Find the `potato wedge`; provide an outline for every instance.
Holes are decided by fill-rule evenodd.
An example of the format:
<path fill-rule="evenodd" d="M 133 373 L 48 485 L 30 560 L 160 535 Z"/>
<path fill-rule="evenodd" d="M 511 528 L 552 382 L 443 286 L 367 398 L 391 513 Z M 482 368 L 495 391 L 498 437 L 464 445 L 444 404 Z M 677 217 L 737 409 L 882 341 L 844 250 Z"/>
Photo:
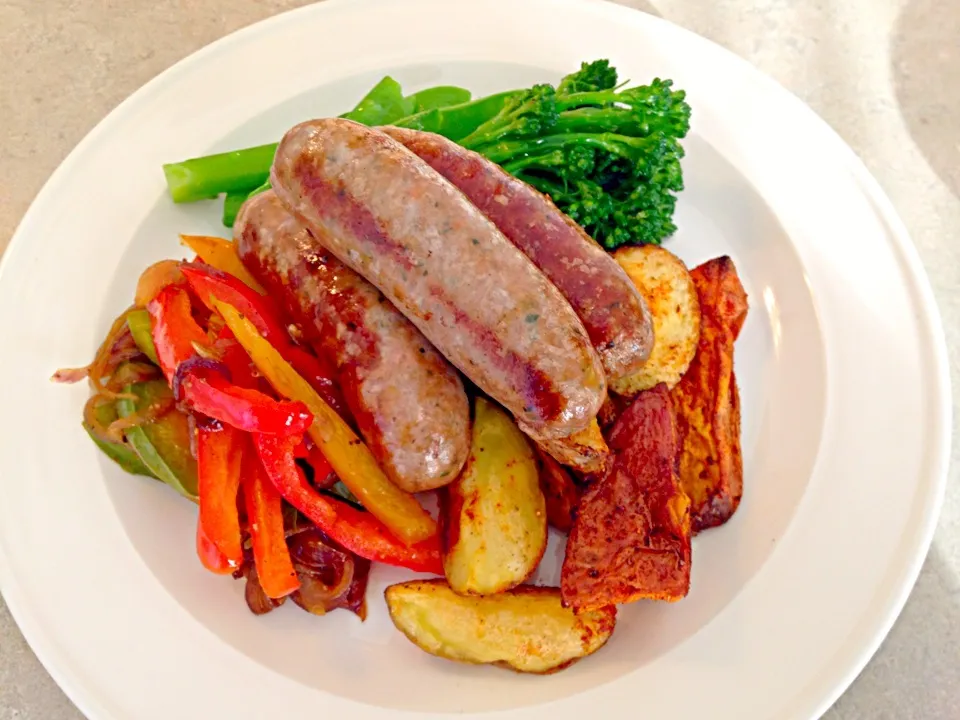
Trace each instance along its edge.
<path fill-rule="evenodd" d="M 561 606 L 560 591 L 556 588 L 522 586 L 501 594 L 482 597 L 465 597 L 455 594 L 442 579 L 400 583 L 386 588 L 385 598 L 392 621 L 412 642 L 426 652 L 446 659 L 475 664 L 493 664 L 526 673 L 548 673 L 558 671 L 595 652 L 607 642 L 615 627 L 617 609 L 612 606 L 577 615 Z"/>
<path fill-rule="evenodd" d="M 537 450 L 537 462 L 541 489 L 544 496 L 548 523 L 559 531 L 568 533 L 572 526 L 580 496 L 580 489 L 568 471 L 553 458 L 541 450 Z"/>
<path fill-rule="evenodd" d="M 618 418 L 608 438 L 614 457 L 605 475 L 594 482 L 583 494 L 567 544 L 561 575 L 561 591 L 564 604 L 579 612 L 640 599 L 678 600 L 686 595 L 689 589 L 691 563 L 689 500 L 682 491 L 676 469 L 677 439 L 671 396 L 664 383 L 642 392 Z"/>
<path fill-rule="evenodd" d="M 664 382 L 670 388 L 676 385 L 687 369 L 696 351 L 700 329 L 700 311 L 696 289 L 684 263 L 675 255 L 659 246 L 646 245 L 618 250 L 614 256 L 640 291 L 648 305 L 654 326 L 654 346 L 646 363 L 637 373 L 611 382 L 611 389 L 621 395 L 630 396 Z"/>
<path fill-rule="evenodd" d="M 605 466 L 609 456 L 609 450 L 600 429 L 599 422 L 595 418 L 586 429 L 562 438 L 542 438 L 530 435 L 537 445 L 563 465 L 573 468 L 582 473 L 587 474 L 601 472 Z"/>
<path fill-rule="evenodd" d="M 545 504 L 532 448 L 513 420 L 500 408 L 484 398 L 476 398 L 470 455 L 463 470 L 442 496 L 441 522 L 444 545 L 443 569 L 452 589 L 461 594 L 490 594 L 504 591 L 523 582 L 534 572 L 545 550 L 547 538 L 547 522 Z"/>
<path fill-rule="evenodd" d="M 737 510 L 743 490 L 739 394 L 733 367 L 734 343 L 745 320 L 748 309 L 748 300 L 731 259 L 725 256 L 704 263 L 690 272 L 699 295 L 702 318 L 698 350 L 687 372 L 671 393 L 675 404 L 680 445 L 679 472 L 681 483 L 691 502 L 691 520 L 694 533 L 725 523 Z"/>

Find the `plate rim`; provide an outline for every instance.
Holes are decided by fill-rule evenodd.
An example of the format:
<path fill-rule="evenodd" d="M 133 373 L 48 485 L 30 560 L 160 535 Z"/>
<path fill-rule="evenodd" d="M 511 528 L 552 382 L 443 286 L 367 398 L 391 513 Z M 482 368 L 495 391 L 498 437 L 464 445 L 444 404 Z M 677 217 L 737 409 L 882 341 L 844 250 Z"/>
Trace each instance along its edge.
<path fill-rule="evenodd" d="M 842 138 L 837 131 L 793 92 L 743 58 L 714 41 L 656 15 L 605 0 L 559 0 L 567 5 L 604 6 L 611 16 L 639 11 L 654 25 L 661 24 L 714 48 L 736 63 L 750 80 L 790 101 L 794 113 L 803 115 L 807 123 L 817 126 L 825 142 L 829 141 L 839 161 L 848 168 L 888 230 L 901 275 L 916 298 L 920 316 L 917 321 L 933 351 L 930 361 L 937 373 L 929 379 L 934 402 L 929 411 L 935 435 L 925 440 L 924 475 L 931 481 L 919 524 L 907 526 L 914 538 L 900 567 L 889 568 L 883 579 L 886 587 L 892 584 L 893 591 L 883 604 L 875 622 L 860 621 L 855 630 L 858 634 L 865 623 L 870 640 L 853 651 L 846 645 L 826 663 L 841 662 L 848 667 L 813 711 L 818 718 L 844 693 L 874 655 L 902 611 L 923 566 L 937 528 L 945 496 L 952 443 L 953 413 L 948 351 L 939 307 L 917 247 L 894 205 L 857 153 Z M 257 21 L 207 44 L 156 74 L 110 110 L 70 151 L 44 183 L 21 218 L 0 261 L 0 285 L 4 282 L 10 267 L 26 248 L 27 230 L 47 198 L 56 193 L 87 148 L 108 132 L 125 115 L 125 109 L 166 83 L 170 83 L 213 54 L 252 35 L 270 32 L 273 26 L 301 13 L 330 13 L 350 3 L 353 10 L 361 3 L 356 0 L 327 0 L 322 3 L 298 7 Z M 65 666 L 70 659 L 57 649 L 58 642 L 30 618 L 29 610 L 18 603 L 16 578 L 6 570 L 8 563 L 0 547 L 0 585 L 10 613 L 32 651 L 65 694 L 86 716 L 111 718 L 100 700 L 89 696 L 80 683 L 73 682 L 83 673 Z M 825 670 L 817 674 L 810 684 L 817 683 Z M 378 0 L 362 0 L 367 4 L 375 4 Z M 896 548 L 903 554 L 902 540 Z M 853 656 L 838 660 L 839 655 Z"/>

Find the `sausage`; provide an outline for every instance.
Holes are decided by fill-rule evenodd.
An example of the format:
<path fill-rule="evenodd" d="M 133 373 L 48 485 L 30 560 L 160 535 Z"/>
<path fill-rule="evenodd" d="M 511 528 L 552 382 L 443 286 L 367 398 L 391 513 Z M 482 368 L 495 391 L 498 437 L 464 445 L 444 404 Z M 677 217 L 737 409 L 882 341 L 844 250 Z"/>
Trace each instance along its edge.
<path fill-rule="evenodd" d="M 579 318 L 553 284 L 458 190 L 407 149 L 380 131 L 343 119 L 326 119 L 304 122 L 288 131 L 279 145 L 271 171 L 271 182 L 279 198 L 333 254 L 380 289 L 423 333 L 437 349 L 484 392 L 509 410 L 528 433 L 537 437 L 563 437 L 586 428 L 595 417 L 606 395 L 606 382 L 599 359 Z"/>
<path fill-rule="evenodd" d="M 653 347 L 654 337 L 651 315 L 643 297 L 623 269 L 585 230 L 557 208 L 549 198 L 476 152 L 468 150 L 440 135 L 397 127 L 383 127 L 382 131 L 403 144 L 459 189 L 544 273 L 566 298 L 582 321 L 594 346 L 600 355 L 609 385 L 615 386 L 618 379 L 631 376 L 644 365 Z"/>
<path fill-rule="evenodd" d="M 469 453 L 470 435 L 469 405 L 460 376 L 411 323 L 392 306 L 377 289 L 337 260 L 284 208 L 272 190 L 249 199 L 242 207 L 233 230 L 242 261 L 272 295 L 281 300 L 306 333 L 335 364 L 337 377 L 359 430 L 389 478 L 403 490 L 418 492 L 446 485 L 457 476 Z"/>

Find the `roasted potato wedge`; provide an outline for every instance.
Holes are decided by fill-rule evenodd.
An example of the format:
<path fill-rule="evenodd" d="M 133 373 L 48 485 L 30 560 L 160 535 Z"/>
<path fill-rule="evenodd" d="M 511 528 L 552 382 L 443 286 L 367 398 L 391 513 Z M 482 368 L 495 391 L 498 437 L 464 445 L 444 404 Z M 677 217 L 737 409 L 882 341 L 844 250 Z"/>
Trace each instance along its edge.
<path fill-rule="evenodd" d="M 700 310 L 696 288 L 684 263 L 675 255 L 659 246 L 646 245 L 618 250 L 614 256 L 627 273 L 647 302 L 654 326 L 654 346 L 646 363 L 637 373 L 611 382 L 611 389 L 621 395 L 630 396 L 663 382 L 670 388 L 676 385 L 689 366 L 696 351 L 700 330 Z"/>
<path fill-rule="evenodd" d="M 537 445 L 563 465 L 573 468 L 582 473 L 588 474 L 602 471 L 609 457 L 609 450 L 600 429 L 597 419 L 594 419 L 586 429 L 562 438 L 541 438 L 531 434 Z"/>
<path fill-rule="evenodd" d="M 577 615 L 561 605 L 560 592 L 557 588 L 522 586 L 498 595 L 479 597 L 465 597 L 454 593 L 442 579 L 423 581 L 412 581 L 390 586 L 385 591 L 386 604 L 395 626 L 424 651 L 446 659 L 477 664 L 493 664 L 526 673 L 548 673 L 558 671 L 595 652 L 606 643 L 615 628 L 616 608 L 611 606 Z"/>
<path fill-rule="evenodd" d="M 444 544 L 443 569 L 452 589 L 461 594 L 490 594 L 504 591 L 523 582 L 534 572 L 545 550 L 547 538 L 547 516 L 533 449 L 513 420 L 500 408 L 484 398 L 476 398 L 470 454 L 463 471 L 444 493 L 441 514 Z"/>
<path fill-rule="evenodd" d="M 618 418 L 608 438 L 614 456 L 609 469 L 584 492 L 568 539 L 561 575 L 561 591 L 564 604 L 580 612 L 641 599 L 678 600 L 687 594 L 690 580 L 691 552 L 689 501 L 681 488 L 676 468 L 678 444 L 671 396 L 665 384 L 642 392 Z"/>
<path fill-rule="evenodd" d="M 580 496 L 580 490 L 568 471 L 553 458 L 541 450 L 537 450 L 537 457 L 540 485 L 545 500 L 546 514 L 548 523 L 559 531 L 568 533 L 572 526 Z"/>
<path fill-rule="evenodd" d="M 745 320 L 748 309 L 748 300 L 731 258 L 724 256 L 700 265 L 691 272 L 698 293 L 702 317 L 698 350 L 687 372 L 671 393 L 676 407 L 678 432 L 680 443 L 679 472 L 681 483 L 691 502 L 691 521 L 694 532 L 721 525 L 733 515 L 739 504 L 743 489 L 739 395 L 733 365 L 735 341 Z"/>

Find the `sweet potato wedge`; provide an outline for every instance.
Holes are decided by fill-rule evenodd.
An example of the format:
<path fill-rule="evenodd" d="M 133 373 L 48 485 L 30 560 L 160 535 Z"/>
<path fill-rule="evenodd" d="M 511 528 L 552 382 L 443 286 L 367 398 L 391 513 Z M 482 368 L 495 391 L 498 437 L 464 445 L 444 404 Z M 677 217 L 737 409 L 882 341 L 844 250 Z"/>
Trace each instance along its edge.
<path fill-rule="evenodd" d="M 494 664 L 521 672 L 542 674 L 558 671 L 595 652 L 606 643 L 615 628 L 616 608 L 608 607 L 576 615 L 561 605 L 560 592 L 557 588 L 522 586 L 501 594 L 481 597 L 466 597 L 455 594 L 442 579 L 424 581 L 412 581 L 389 586 L 384 593 L 392 621 L 413 643 L 428 653 L 451 660 L 477 664 Z"/>
<path fill-rule="evenodd" d="M 731 258 L 724 256 L 709 261 L 695 268 L 691 274 L 698 293 L 702 318 L 698 350 L 687 372 L 671 392 L 677 412 L 677 425 L 680 444 L 679 471 L 681 483 L 691 502 L 691 525 L 694 533 L 725 523 L 737 510 L 743 491 L 739 394 L 733 367 L 734 343 L 744 323 L 748 309 L 748 300 Z"/>
<path fill-rule="evenodd" d="M 568 533 L 572 526 L 580 496 L 580 490 L 568 471 L 553 458 L 541 450 L 537 450 L 537 462 L 541 490 L 544 496 L 548 523 L 559 531 Z"/>
<path fill-rule="evenodd" d="M 689 501 L 680 486 L 676 465 L 678 447 L 674 414 L 670 394 L 664 383 L 641 393 L 616 421 L 608 440 L 614 455 L 610 468 L 584 492 L 567 544 L 561 575 L 561 591 L 564 604 L 580 612 L 641 599 L 679 600 L 689 591 L 691 555 Z"/>
<path fill-rule="evenodd" d="M 477 398 L 470 453 L 463 471 L 442 496 L 441 522 L 444 545 L 444 571 L 452 589 L 460 594 L 490 594 L 504 591 L 521 583 L 534 572 L 545 550 L 547 539 L 547 516 L 533 449 L 513 420 L 500 408 L 484 398 Z"/>
<path fill-rule="evenodd" d="M 669 388 L 674 387 L 689 367 L 697 348 L 700 330 L 700 310 L 696 288 L 685 265 L 677 256 L 660 246 L 647 245 L 619 250 L 613 255 L 640 291 L 649 306 L 654 328 L 654 346 L 646 363 L 638 372 L 611 383 L 611 391 L 630 397 L 661 382 L 666 383 Z"/>

